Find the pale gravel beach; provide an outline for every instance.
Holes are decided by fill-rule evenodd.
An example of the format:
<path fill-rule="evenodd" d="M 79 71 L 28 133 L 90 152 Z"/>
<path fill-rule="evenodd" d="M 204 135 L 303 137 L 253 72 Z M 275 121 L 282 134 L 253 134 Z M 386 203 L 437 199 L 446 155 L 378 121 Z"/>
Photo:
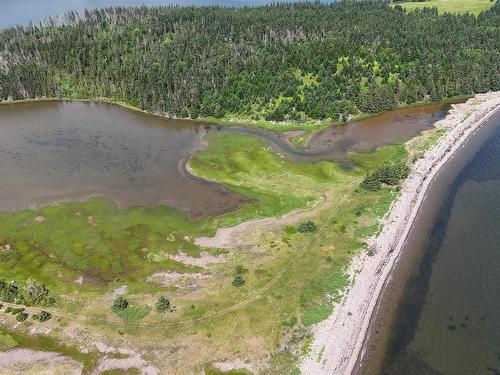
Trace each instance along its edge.
<path fill-rule="evenodd" d="M 479 94 L 465 103 L 453 105 L 446 118 L 436 123 L 435 126 L 450 128 L 447 132 L 437 143 L 412 165 L 410 176 L 405 180 L 400 195 L 393 203 L 389 212 L 382 222 L 383 228 L 379 235 L 370 241 L 370 247 L 375 252 L 373 256 L 364 255 L 354 259 L 349 269 L 352 282 L 350 287 L 346 292 L 343 302 L 335 306 L 332 315 L 326 320 L 313 327 L 314 339 L 309 353 L 301 363 L 300 370 L 303 375 L 349 375 L 353 373 L 364 350 L 364 344 L 368 335 L 368 328 L 380 295 L 391 275 L 397 260 L 401 255 L 406 239 L 432 180 L 446 163 L 463 145 L 476 130 L 500 108 L 500 92 L 492 92 L 485 94 Z"/>

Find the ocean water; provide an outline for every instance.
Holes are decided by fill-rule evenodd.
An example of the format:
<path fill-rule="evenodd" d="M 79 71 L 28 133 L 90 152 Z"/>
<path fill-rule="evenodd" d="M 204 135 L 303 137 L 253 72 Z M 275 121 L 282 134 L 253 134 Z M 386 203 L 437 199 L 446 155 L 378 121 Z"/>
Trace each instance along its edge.
<path fill-rule="evenodd" d="M 410 375 L 500 375 L 500 113 L 496 113 L 488 125 L 487 135 L 476 152 L 453 181 L 441 201 L 438 213 L 424 242 L 423 255 L 415 275 L 409 282 L 394 326 L 383 373 L 391 375 L 401 374 Z"/>
<path fill-rule="evenodd" d="M 187 6 L 198 5 L 241 6 L 251 6 L 267 4 L 272 2 L 272 0 L 42 0 L 22 0 L 18 1 L 8 0 L 0 0 L 0 28 L 4 28 L 19 25 L 26 25 L 31 21 L 35 23 L 44 18 L 57 15 L 62 15 L 69 10 L 73 10 L 82 11 L 86 9 L 120 6 L 137 6 L 170 5 L 170 4 Z"/>

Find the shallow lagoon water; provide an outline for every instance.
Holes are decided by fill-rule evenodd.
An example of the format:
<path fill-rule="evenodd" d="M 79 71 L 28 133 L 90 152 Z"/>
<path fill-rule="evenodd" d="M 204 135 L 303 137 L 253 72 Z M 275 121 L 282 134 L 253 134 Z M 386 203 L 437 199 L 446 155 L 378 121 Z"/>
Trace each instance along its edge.
<path fill-rule="evenodd" d="M 0 210 L 16 210 L 41 206 L 56 202 L 84 200 L 92 196 L 103 196 L 111 199 L 121 207 L 138 206 L 150 207 L 162 204 L 187 211 L 190 219 L 198 219 L 235 210 L 249 199 L 221 185 L 192 176 L 184 168 L 186 162 L 198 150 L 206 146 L 205 134 L 221 130 L 256 136 L 266 140 L 274 150 L 292 159 L 303 161 L 334 160 L 345 160 L 348 150 L 371 151 L 380 145 L 412 137 L 444 116 L 449 105 L 432 105 L 393 111 L 391 116 L 382 115 L 341 126 L 343 133 L 333 136 L 334 141 L 316 147 L 314 140 L 306 149 L 298 150 L 281 134 L 256 128 L 212 125 L 195 121 L 170 120 L 133 111 L 109 104 L 86 102 L 49 101 L 0 105 L 0 174 L 2 178 L 0 193 Z M 339 125 L 321 131 L 316 137 L 337 132 Z M 352 147 L 345 147 L 346 133 Z"/>
<path fill-rule="evenodd" d="M 182 165 L 195 151 L 204 145 L 203 136 L 211 129 L 203 124 L 192 122 L 167 120 L 130 111 L 114 105 L 82 102 L 40 102 L 5 105 L 0 106 L 0 149 L 2 185 L 0 192 L 0 210 L 13 210 L 44 205 L 58 201 L 83 200 L 91 196 L 103 196 L 111 198 L 121 207 L 137 205 L 149 207 L 161 204 L 187 210 L 190 217 L 196 219 L 233 210 L 249 200 L 239 194 L 231 192 L 221 185 L 184 175 Z"/>
<path fill-rule="evenodd" d="M 263 138 L 278 152 L 293 160 L 313 162 L 323 160 L 336 160 L 349 167 L 348 152 L 372 152 L 381 146 L 398 142 L 403 142 L 418 135 L 423 131 L 431 128 L 433 124 L 445 117 L 452 103 L 459 101 L 453 101 L 447 103 L 429 104 L 392 110 L 381 114 L 344 124 L 329 126 L 311 135 L 302 148 L 298 149 L 289 142 L 287 134 L 273 132 L 255 128 L 233 127 L 224 129 L 228 131 L 254 135 Z"/>
<path fill-rule="evenodd" d="M 320 155 L 324 158 L 340 158 L 350 151 L 357 151 L 364 152 L 373 151 L 378 147 L 391 142 L 404 141 L 414 137 L 424 130 L 428 129 L 437 121 L 444 118 L 450 106 L 449 102 L 424 105 L 397 109 L 344 125 L 327 128 L 312 135 L 304 146 L 316 155 Z"/>

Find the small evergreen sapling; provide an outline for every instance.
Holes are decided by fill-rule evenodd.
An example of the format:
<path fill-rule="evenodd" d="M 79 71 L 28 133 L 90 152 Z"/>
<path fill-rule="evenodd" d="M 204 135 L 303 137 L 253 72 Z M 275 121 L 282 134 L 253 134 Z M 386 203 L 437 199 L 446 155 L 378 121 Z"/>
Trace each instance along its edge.
<path fill-rule="evenodd" d="M 161 313 L 167 311 L 170 306 L 170 301 L 165 297 L 161 295 L 155 305 L 155 309 L 159 312 Z"/>

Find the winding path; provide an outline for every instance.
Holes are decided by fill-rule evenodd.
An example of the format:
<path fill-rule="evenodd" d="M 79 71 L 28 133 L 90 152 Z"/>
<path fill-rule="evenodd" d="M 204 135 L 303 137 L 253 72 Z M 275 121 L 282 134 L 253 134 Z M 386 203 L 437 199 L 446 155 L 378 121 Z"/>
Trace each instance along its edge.
<path fill-rule="evenodd" d="M 262 287 L 256 290 L 245 299 L 235 304 L 205 316 L 193 319 L 172 321 L 142 322 L 126 323 L 114 320 L 89 318 L 81 315 L 72 315 L 66 314 L 57 309 L 52 308 L 34 307 L 28 307 L 12 303 L 3 303 L 6 307 L 19 308 L 25 308 L 25 311 L 31 314 L 35 314 L 43 310 L 50 312 L 53 317 L 76 320 L 83 322 L 103 323 L 118 326 L 154 327 L 159 325 L 172 327 L 173 326 L 185 326 L 211 320 L 235 311 L 253 301 L 269 290 L 278 280 L 296 264 L 311 247 L 323 234 L 348 197 L 346 192 L 321 225 L 319 229 L 314 235 L 290 261 L 267 283 Z"/>

